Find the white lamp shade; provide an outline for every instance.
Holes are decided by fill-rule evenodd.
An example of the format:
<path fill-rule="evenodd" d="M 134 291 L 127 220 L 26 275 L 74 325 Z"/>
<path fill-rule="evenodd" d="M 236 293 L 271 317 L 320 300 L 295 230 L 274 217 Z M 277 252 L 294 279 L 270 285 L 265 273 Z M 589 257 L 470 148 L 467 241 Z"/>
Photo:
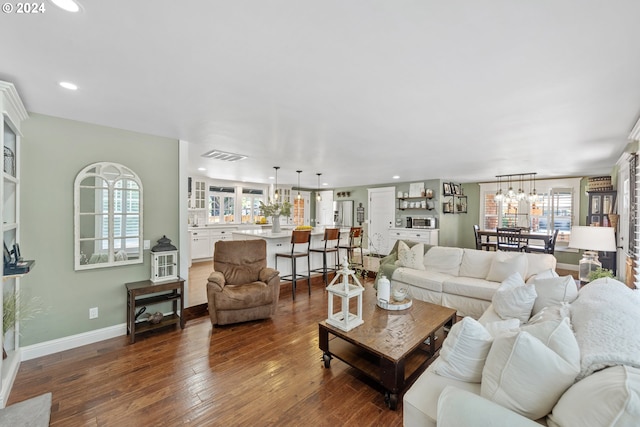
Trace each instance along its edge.
<path fill-rule="evenodd" d="M 569 248 L 574 248 L 595 251 L 612 252 L 616 251 L 616 247 L 615 232 L 613 227 L 572 226 L 569 244 Z"/>

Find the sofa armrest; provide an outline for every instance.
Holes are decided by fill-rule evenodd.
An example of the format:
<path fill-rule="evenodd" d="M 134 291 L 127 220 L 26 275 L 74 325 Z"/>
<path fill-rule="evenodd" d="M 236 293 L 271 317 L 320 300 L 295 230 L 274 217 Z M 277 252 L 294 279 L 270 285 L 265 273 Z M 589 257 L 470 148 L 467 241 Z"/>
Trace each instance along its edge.
<path fill-rule="evenodd" d="M 278 271 L 273 268 L 269 267 L 264 267 L 266 268 L 261 269 L 259 273 L 259 281 L 266 282 L 264 283 L 269 283 L 275 276 L 279 275 L 279 271 Z"/>
<path fill-rule="evenodd" d="M 214 291 L 218 292 L 222 291 L 226 283 L 226 281 L 223 274 L 222 273 L 217 271 L 213 271 L 210 275 L 208 279 L 208 286 L 212 287 Z"/>
<path fill-rule="evenodd" d="M 437 427 L 456 427 L 463 426 L 486 427 L 540 427 L 540 424 L 480 396 L 453 386 L 447 386 L 442 392 L 438 400 L 437 413 Z"/>

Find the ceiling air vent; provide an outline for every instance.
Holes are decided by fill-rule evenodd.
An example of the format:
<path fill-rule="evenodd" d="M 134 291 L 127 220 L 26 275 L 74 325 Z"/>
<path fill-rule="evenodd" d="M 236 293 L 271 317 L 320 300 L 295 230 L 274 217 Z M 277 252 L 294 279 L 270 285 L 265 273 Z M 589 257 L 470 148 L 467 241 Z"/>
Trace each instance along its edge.
<path fill-rule="evenodd" d="M 226 152 L 219 150 L 214 149 L 210 151 L 203 154 L 202 153 L 202 157 L 219 160 L 232 162 L 242 160 L 247 158 L 247 156 L 243 155 Z"/>

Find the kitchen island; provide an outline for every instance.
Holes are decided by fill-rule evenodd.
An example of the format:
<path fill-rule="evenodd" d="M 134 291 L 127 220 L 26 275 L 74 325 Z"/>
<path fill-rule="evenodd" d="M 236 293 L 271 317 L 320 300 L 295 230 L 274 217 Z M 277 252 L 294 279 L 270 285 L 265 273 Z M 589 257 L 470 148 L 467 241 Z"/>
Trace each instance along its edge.
<path fill-rule="evenodd" d="M 232 231 L 232 236 L 233 240 L 265 239 L 267 246 L 267 266 L 275 268 L 276 264 L 276 259 L 275 254 L 279 252 L 291 252 L 291 238 L 292 230 L 282 230 L 281 232 L 275 233 L 270 230 L 236 230 Z M 311 248 L 320 248 L 324 246 L 323 235 L 324 237 L 324 228 L 317 227 L 311 230 Z M 280 258 L 277 268 L 280 272 L 280 276 L 291 275 L 291 264 L 288 259 Z M 311 270 L 322 268 L 322 253 L 310 252 Z M 306 261 L 299 261 L 297 269 L 299 274 L 307 274 L 307 265 Z M 341 243 L 346 243 L 348 239 L 349 229 L 345 228 L 341 230 Z M 333 266 L 333 260 L 330 254 L 327 260 L 329 266 Z M 347 254 L 341 249 L 340 253 L 341 259 Z M 303 246 L 299 244 L 297 250 L 302 250 Z"/>

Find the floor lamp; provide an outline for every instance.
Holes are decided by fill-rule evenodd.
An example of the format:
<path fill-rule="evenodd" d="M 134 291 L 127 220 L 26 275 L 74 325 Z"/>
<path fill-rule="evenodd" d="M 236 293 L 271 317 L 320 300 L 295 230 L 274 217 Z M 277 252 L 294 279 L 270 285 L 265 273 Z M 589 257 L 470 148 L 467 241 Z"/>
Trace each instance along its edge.
<path fill-rule="evenodd" d="M 603 266 L 598 258 L 598 251 L 608 252 L 612 252 L 616 251 L 615 229 L 612 227 L 572 226 L 569 244 L 569 248 L 584 249 L 582 258 L 579 262 L 579 280 L 583 282 L 589 282 L 588 274 Z"/>

